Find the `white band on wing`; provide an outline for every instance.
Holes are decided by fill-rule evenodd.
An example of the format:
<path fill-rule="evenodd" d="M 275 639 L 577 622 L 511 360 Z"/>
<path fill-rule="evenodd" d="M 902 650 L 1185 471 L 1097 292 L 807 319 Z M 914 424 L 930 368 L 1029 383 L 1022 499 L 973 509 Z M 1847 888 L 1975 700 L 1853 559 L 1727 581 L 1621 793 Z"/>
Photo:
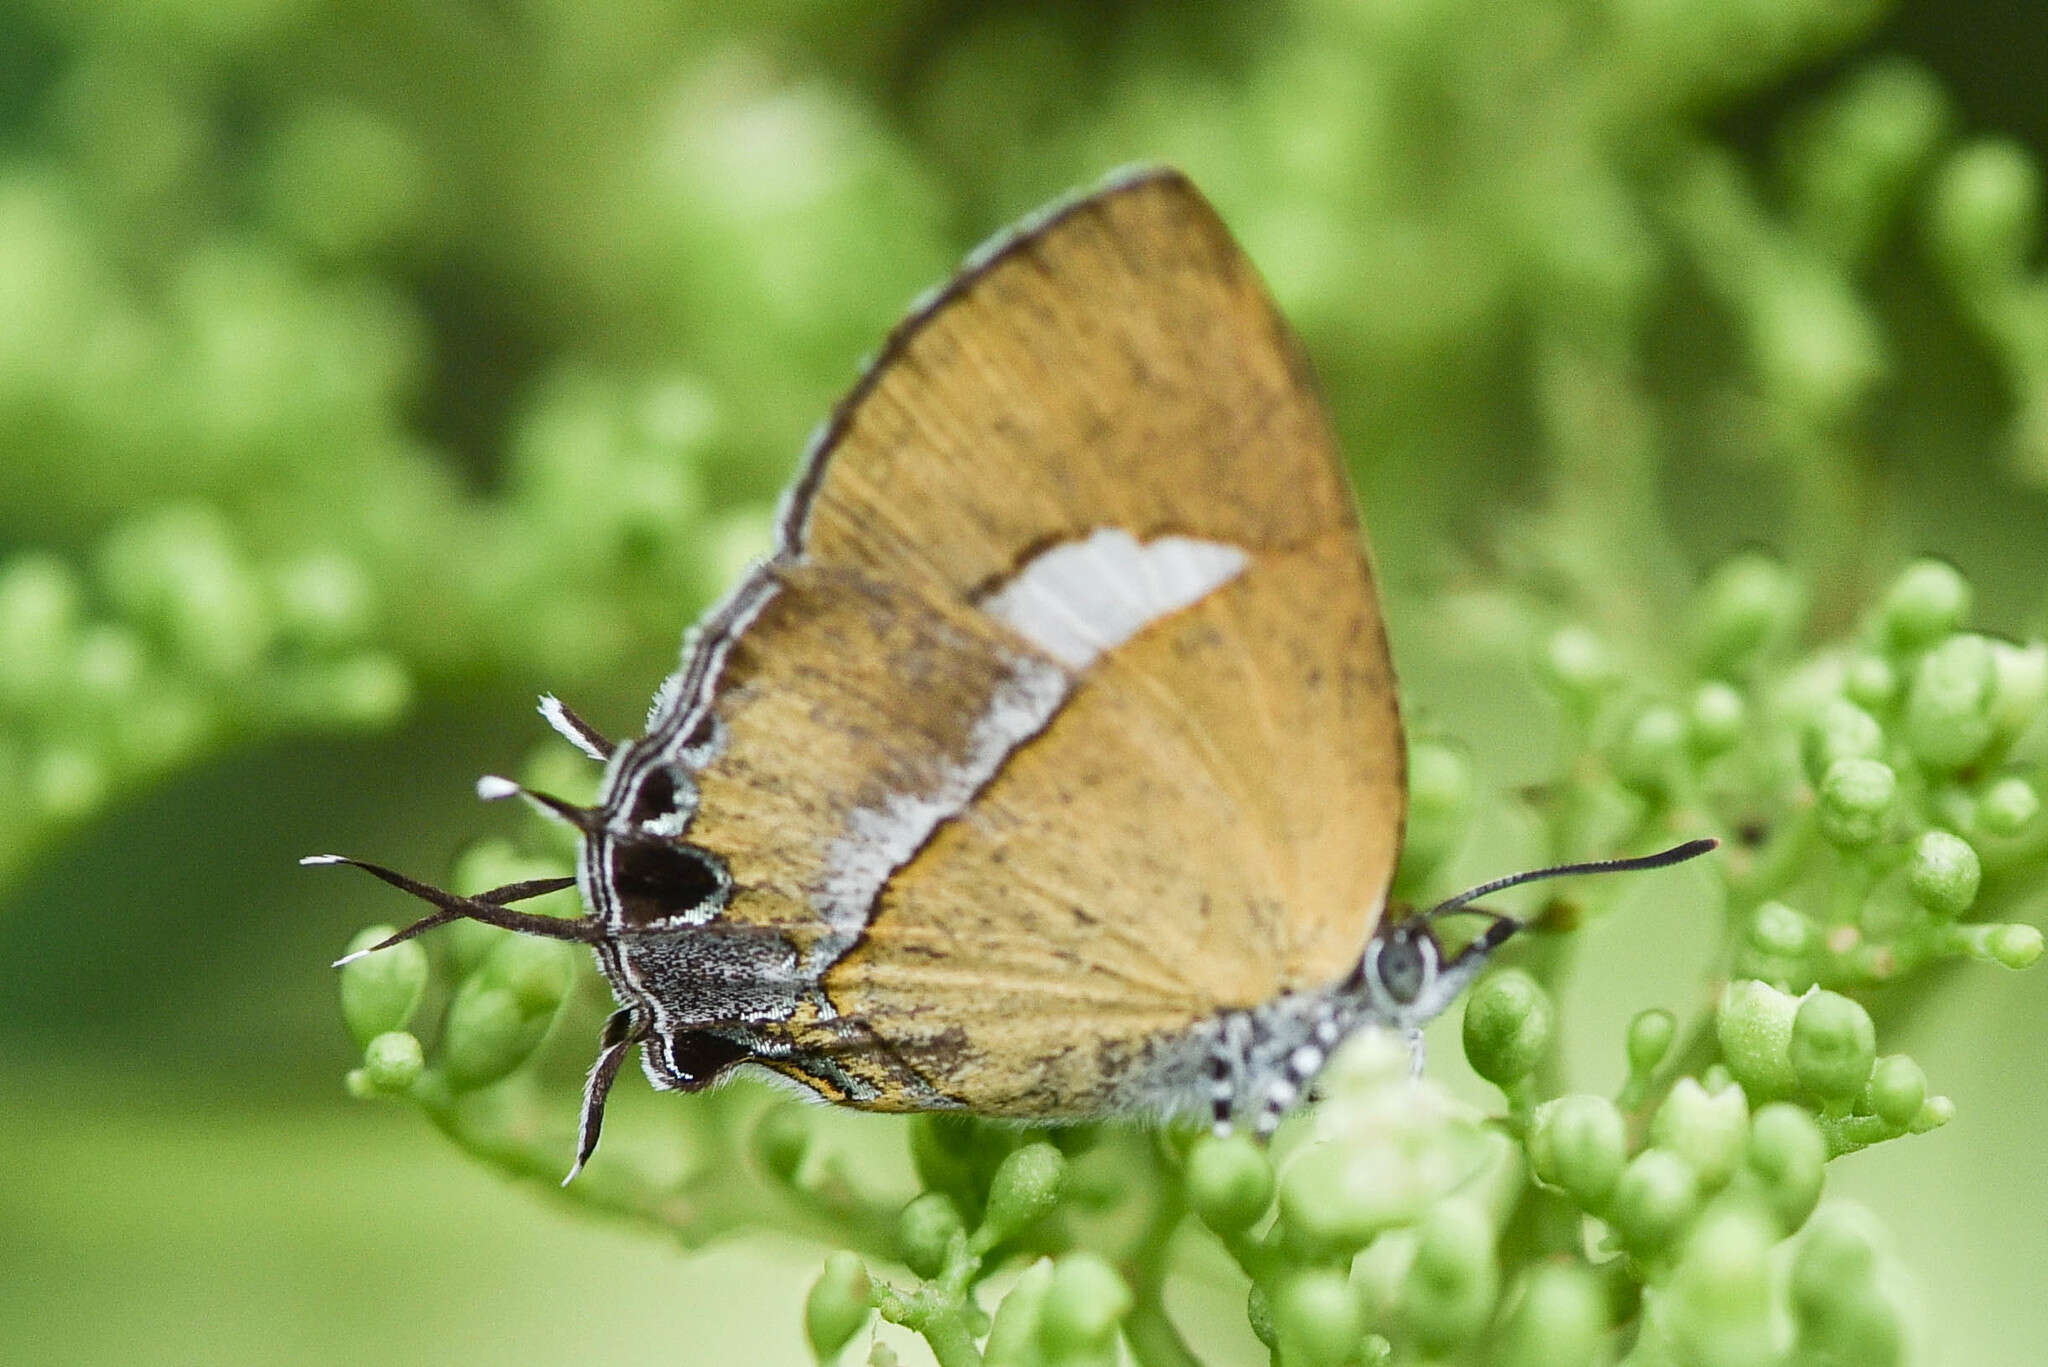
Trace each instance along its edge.
<path fill-rule="evenodd" d="M 982 609 L 1073 670 L 1083 669 L 1151 623 L 1196 602 L 1239 575 L 1249 561 L 1245 551 L 1235 546 L 1169 534 L 1143 544 L 1123 529 L 1103 528 L 1080 540 L 1063 543 L 1039 554 L 1008 582 L 979 602 Z"/>

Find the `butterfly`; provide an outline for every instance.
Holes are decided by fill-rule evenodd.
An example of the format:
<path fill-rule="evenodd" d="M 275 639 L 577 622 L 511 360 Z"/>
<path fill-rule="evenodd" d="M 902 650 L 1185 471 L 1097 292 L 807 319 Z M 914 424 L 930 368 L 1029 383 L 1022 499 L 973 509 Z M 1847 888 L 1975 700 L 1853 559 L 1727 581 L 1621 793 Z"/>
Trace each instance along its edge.
<path fill-rule="evenodd" d="M 1433 926 L 1477 897 L 1533 877 L 1658 866 L 1703 853 L 1712 843 L 1504 878 L 1408 918 L 1387 915 L 1406 808 L 1404 739 L 1388 642 L 1352 497 L 1305 355 L 1215 211 L 1182 174 L 1153 168 L 1046 211 L 974 252 L 956 278 L 915 307 L 821 429 L 779 511 L 773 550 L 693 630 L 638 739 L 616 745 L 551 696 L 540 709 L 556 730 L 606 768 L 598 801 L 588 809 L 486 778 L 483 797 L 524 796 L 580 832 L 581 919 L 538 917 L 511 905 L 572 881 L 541 878 L 466 898 L 339 855 L 436 908 L 367 954 L 458 918 L 590 944 L 618 999 L 587 1085 L 573 1177 L 596 1148 L 608 1089 L 634 1046 L 655 1088 L 700 1091 L 740 1068 L 764 1069 L 827 1101 L 882 1111 L 955 1110 L 1041 1121 L 1139 1112 L 1273 1127 L 1348 1034 L 1374 1024 L 1417 1037 L 1518 925 L 1496 912 L 1462 950 L 1447 953 Z"/>

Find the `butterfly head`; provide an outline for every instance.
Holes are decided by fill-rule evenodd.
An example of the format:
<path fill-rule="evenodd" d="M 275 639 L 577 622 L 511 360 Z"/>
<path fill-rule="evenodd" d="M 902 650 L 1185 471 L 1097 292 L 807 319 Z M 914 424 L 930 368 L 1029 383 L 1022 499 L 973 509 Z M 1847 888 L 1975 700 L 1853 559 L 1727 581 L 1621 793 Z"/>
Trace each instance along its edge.
<path fill-rule="evenodd" d="M 1210 1034 L 1209 1095 L 1218 1132 L 1226 1132 L 1249 1115 L 1260 1134 L 1273 1132 L 1283 1114 L 1312 1089 L 1316 1074 L 1344 1039 L 1367 1026 L 1392 1031 L 1408 1039 L 1419 1075 L 1423 1028 L 1446 1009 L 1484 969 L 1494 953 L 1525 925 L 1518 919 L 1473 904 L 1477 899 L 1519 884 L 1568 875 L 1654 869 L 1685 861 L 1714 849 L 1718 842 L 1703 838 L 1640 858 L 1569 864 L 1514 874 L 1463 892 L 1424 911 L 1383 921 L 1348 976 L 1324 991 L 1293 995 L 1221 1022 Z M 1437 923 L 1453 916 L 1478 916 L 1487 921 L 1484 929 L 1453 951 L 1446 948 Z"/>

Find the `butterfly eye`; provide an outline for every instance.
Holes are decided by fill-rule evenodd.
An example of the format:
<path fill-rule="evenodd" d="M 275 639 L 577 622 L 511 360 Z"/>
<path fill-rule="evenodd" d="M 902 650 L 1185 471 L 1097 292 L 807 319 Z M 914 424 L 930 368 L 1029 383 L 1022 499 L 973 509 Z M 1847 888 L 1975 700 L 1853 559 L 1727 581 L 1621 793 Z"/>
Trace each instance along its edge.
<path fill-rule="evenodd" d="M 1425 987 L 1429 966 L 1422 948 L 1416 936 L 1398 930 L 1387 938 L 1378 956 L 1375 969 L 1381 988 L 1395 1003 L 1406 1006 L 1417 1000 Z"/>
<path fill-rule="evenodd" d="M 730 879 L 721 861 L 709 852 L 679 841 L 643 839 L 619 842 L 613 846 L 611 865 L 613 888 L 627 925 L 645 928 L 681 918 L 693 923 L 704 921 L 707 910 L 722 906 L 730 890 Z"/>

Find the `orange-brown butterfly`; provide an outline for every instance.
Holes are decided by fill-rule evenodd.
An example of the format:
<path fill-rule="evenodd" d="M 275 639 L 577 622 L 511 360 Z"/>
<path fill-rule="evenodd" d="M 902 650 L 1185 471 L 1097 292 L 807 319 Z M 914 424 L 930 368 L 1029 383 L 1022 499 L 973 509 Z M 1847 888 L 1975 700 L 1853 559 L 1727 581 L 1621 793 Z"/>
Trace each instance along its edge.
<path fill-rule="evenodd" d="M 619 1000 L 587 1089 L 576 1167 L 595 1149 L 607 1090 L 634 1044 L 656 1088 L 700 1090 L 744 1064 L 769 1069 L 827 1100 L 877 1110 L 954 1109 L 1033 1119 L 1190 1112 L 1270 1129 L 1348 1033 L 1372 1023 L 1418 1035 L 1517 926 L 1499 915 L 1457 955 L 1445 954 L 1432 923 L 1478 896 L 1532 877 L 1664 865 L 1712 848 L 1703 840 L 1652 856 L 1517 874 L 1404 920 L 1385 915 L 1405 814 L 1404 744 L 1388 647 L 1351 495 L 1305 359 L 1247 260 L 1203 197 L 1177 172 L 1130 173 L 991 242 L 900 326 L 818 435 L 781 512 L 774 549 L 691 634 L 640 739 L 616 747 L 550 696 L 541 711 L 607 771 L 594 808 L 524 794 L 580 831 L 583 919 L 530 916 L 508 905 L 570 883 L 546 878 L 464 898 L 347 858 L 438 909 L 377 949 L 459 918 L 591 944 Z M 484 797 L 524 792 L 487 778 Z"/>

